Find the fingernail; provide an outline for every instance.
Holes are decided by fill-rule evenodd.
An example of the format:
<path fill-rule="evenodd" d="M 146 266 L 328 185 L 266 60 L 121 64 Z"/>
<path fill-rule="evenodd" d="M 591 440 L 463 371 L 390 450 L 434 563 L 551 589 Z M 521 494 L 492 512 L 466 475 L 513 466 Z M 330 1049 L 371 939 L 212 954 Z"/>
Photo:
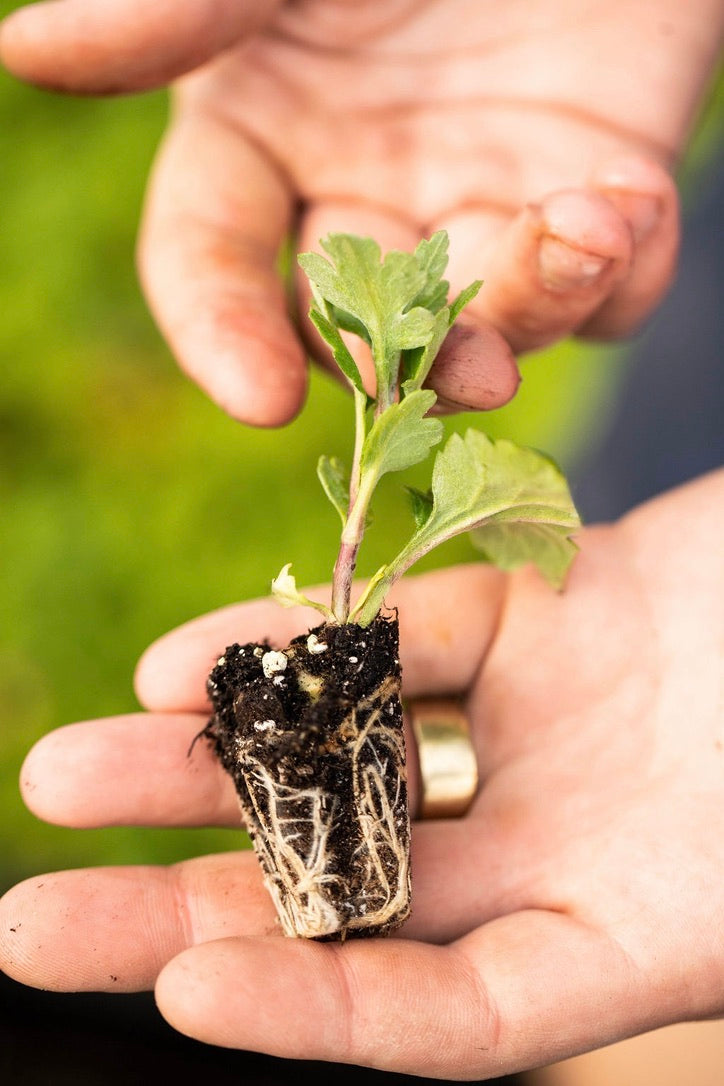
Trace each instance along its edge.
<path fill-rule="evenodd" d="M 639 242 L 649 235 L 656 227 L 661 217 L 662 209 L 661 202 L 656 196 L 614 188 L 605 191 L 605 195 L 621 213 L 629 224 L 635 241 Z"/>
<path fill-rule="evenodd" d="M 610 259 L 575 248 L 555 237 L 546 234 L 540 241 L 538 252 L 539 271 L 544 285 L 551 289 L 564 290 L 589 286 L 595 283 L 611 263 Z"/>

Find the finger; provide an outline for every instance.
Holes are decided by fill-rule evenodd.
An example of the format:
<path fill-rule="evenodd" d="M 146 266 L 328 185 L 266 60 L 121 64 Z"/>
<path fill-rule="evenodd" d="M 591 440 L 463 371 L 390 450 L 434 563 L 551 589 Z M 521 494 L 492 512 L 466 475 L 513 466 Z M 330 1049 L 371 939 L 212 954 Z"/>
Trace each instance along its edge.
<path fill-rule="evenodd" d="M 300 409 L 306 389 L 306 355 L 288 319 L 285 294 L 277 268 L 278 254 L 289 227 L 291 197 L 284 181 L 256 147 L 246 140 L 243 133 L 201 107 L 185 108 L 173 125 L 159 155 L 149 191 L 139 245 L 140 272 L 155 316 L 184 370 L 228 413 L 252 425 L 275 425 L 286 422 Z"/>
<path fill-rule="evenodd" d="M 506 340 L 495 329 L 471 315 L 449 333 L 429 375 L 427 385 L 438 393 L 438 405 L 443 411 L 486 410 L 501 406 L 512 398 L 519 384 L 519 375 L 513 354 Z M 412 222 L 378 208 L 327 202 L 312 206 L 302 221 L 299 240 L 301 251 L 319 250 L 319 240 L 332 232 L 340 231 L 373 237 L 379 242 L 383 255 L 391 249 L 412 251 L 421 239 L 421 230 Z M 344 337 L 360 369 L 366 389 L 373 394 L 375 386 L 374 370 L 368 346 L 354 336 Z M 308 320 L 305 324 L 305 335 L 314 355 L 335 373 L 336 369 L 328 347 Z M 305 276 L 298 270 L 297 279 L 300 312 L 307 314 L 311 302 L 311 291 Z"/>
<path fill-rule="evenodd" d="M 511 221 L 491 234 L 491 216 L 475 210 L 462 210 L 439 224 L 448 230 L 455 259 L 451 264 L 451 278 L 457 290 L 475 277 L 484 277 L 483 287 L 469 307 L 469 313 L 497 328 L 516 353 L 538 348 L 572 333 L 600 307 L 629 272 L 633 249 L 630 229 L 622 216 L 607 199 L 595 192 L 568 190 L 549 195 L 538 205 L 528 205 Z"/>
<path fill-rule="evenodd" d="M 26 804 L 33 813 L 48 822 L 79 828 L 121 825 L 172 826 L 239 826 L 241 817 L 233 784 L 205 741 L 194 742 L 208 718 L 194 715 L 157 715 L 133 714 L 105 720 L 84 722 L 59 728 L 42 738 L 29 752 L 21 771 L 21 788 Z"/>
<path fill-rule="evenodd" d="M 103 720 L 83 722 L 59 728 L 42 738 L 30 751 L 21 770 L 21 789 L 26 806 L 38 817 L 51 823 L 78 828 L 90 828 L 117 825 L 180 827 L 215 826 L 239 828 L 243 819 L 231 777 L 223 770 L 208 741 L 199 736 L 207 721 L 207 716 L 164 714 L 136 714 Z M 411 811 L 415 812 L 418 792 L 416 749 L 406 721 L 406 746 L 408 753 L 408 797 Z"/>
<path fill-rule="evenodd" d="M 403 940 L 349 941 L 343 945 L 269 939 L 227 939 L 191 948 L 165 966 L 155 986 L 159 1010 L 175 1028 L 206 1043 L 266 1052 L 281 1057 L 337 1061 L 434 1077 L 477 1079 L 538 1066 L 618 1037 L 626 1030 L 645 1027 L 663 1013 L 654 993 L 648 992 L 623 951 L 593 930 L 566 916 L 534 912 L 515 914 L 492 923 L 457 944 L 441 948 Z"/>
<path fill-rule="evenodd" d="M 631 230 L 635 248 L 633 262 L 628 275 L 580 330 L 585 335 L 610 338 L 631 333 L 648 317 L 670 286 L 675 272 L 680 236 L 678 191 L 669 173 L 653 160 L 626 156 L 607 163 L 592 177 L 592 185 L 622 213 Z"/>
<path fill-rule="evenodd" d="M 394 589 L 387 603 L 399 611 L 403 692 L 408 698 L 430 694 L 458 694 L 468 688 L 493 638 L 506 584 L 503 574 L 482 565 L 471 565 L 405 578 Z M 203 712 L 208 706 L 206 695 L 206 676 L 228 644 L 267 641 L 280 647 L 318 622 L 318 613 L 306 608 L 283 609 L 270 598 L 229 606 L 189 623 L 160 639 L 145 652 L 136 671 L 136 688 L 139 699 L 147 708 L 162 711 Z M 328 590 L 318 588 L 307 592 L 314 599 L 328 599 Z"/>
<path fill-rule="evenodd" d="M 23 881 L 0 899 L 0 968 L 16 979 L 33 986 L 60 991 L 104 990 L 131 991 L 151 988 L 162 967 L 183 949 L 223 937 L 281 934 L 271 898 L 263 884 L 260 864 L 251 850 L 196 858 L 167 867 L 101 867 L 48 874 Z M 402 936 L 442 941 L 469 929 L 471 912 L 480 917 L 488 886 L 473 888 L 466 862 L 466 841 L 462 820 L 417 825 L 413 832 L 412 862 L 416 873 L 413 917 L 402 928 Z M 501 855 L 499 838 L 485 851 L 489 870 L 495 869 L 495 855 Z"/>
<path fill-rule="evenodd" d="M 152 988 L 159 972 L 170 959 L 195 942 L 237 934 L 267 934 L 277 929 L 274 908 L 262 882 L 258 861 L 251 851 L 196 858 L 170 867 L 115 867 L 68 871 L 31 878 L 10 889 L 0 901 L 0 968 L 21 983 L 56 991 L 136 991 Z"/>
<path fill-rule="evenodd" d="M 429 373 L 425 384 L 435 390 L 438 396 L 436 407 L 447 413 L 471 410 L 491 410 L 502 406 L 513 398 L 520 384 L 520 376 L 513 352 L 507 340 L 491 325 L 479 320 L 472 314 L 466 313 L 463 319 L 454 325 L 444 341 Z"/>
<path fill-rule="evenodd" d="M 104 94 L 142 90 L 163 85 L 198 66 L 270 21 L 282 0 L 260 5 L 250 0 L 156 0 L 151 4 L 141 0 L 51 0 L 29 5 L 7 16 L 0 31 L 0 55 L 4 64 L 18 77 L 55 89 L 79 93 Z"/>
<path fill-rule="evenodd" d="M 170 717 L 137 715 L 80 723 L 55 730 L 37 743 L 28 756 L 21 772 L 21 786 L 27 806 L 38 816 L 55 824 L 83 828 L 113 825 L 194 826 L 213 824 L 240 829 L 242 817 L 232 783 L 204 741 L 189 747 L 203 722 L 197 717 Z M 405 934 L 441 941 L 451 940 L 481 921 L 528 900 L 526 880 L 522 879 L 530 843 L 510 814 L 510 806 L 521 808 L 521 801 L 502 794 L 490 776 L 471 813 L 477 828 L 473 835 L 469 819 L 453 819 L 413 825 L 413 860 L 415 875 L 415 903 L 412 923 L 405 926 Z M 409 803 L 414 813 L 418 798 L 417 753 L 414 740 L 406 726 Z M 470 870 L 486 871 L 485 891 L 470 888 Z M 168 909 L 175 908 L 172 894 Z"/>

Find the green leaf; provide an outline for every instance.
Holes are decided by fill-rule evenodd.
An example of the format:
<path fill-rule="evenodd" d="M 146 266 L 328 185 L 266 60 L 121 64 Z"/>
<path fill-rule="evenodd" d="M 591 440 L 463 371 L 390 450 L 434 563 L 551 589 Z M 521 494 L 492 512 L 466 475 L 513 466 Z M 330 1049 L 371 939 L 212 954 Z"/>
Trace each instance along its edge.
<path fill-rule="evenodd" d="M 434 330 L 435 318 L 426 308 L 416 307 L 398 317 L 396 328 L 395 350 L 414 349 L 429 342 Z"/>
<path fill-rule="evenodd" d="M 332 610 L 341 622 L 349 619 L 349 583 L 364 530 L 374 489 L 383 474 L 407 469 L 422 460 L 442 438 L 442 422 L 427 416 L 437 396 L 422 387 L 452 324 L 483 285 L 477 279 L 448 303 L 449 284 L 443 277 L 448 263 L 448 236 L 443 230 L 420 242 L 412 254 L 393 250 L 384 256 L 374 239 L 332 233 L 321 244 L 327 255 L 302 253 L 298 261 L 309 277 L 315 302 L 309 314 L 354 390 L 356 426 L 353 478 L 349 486 L 339 461 L 322 456 L 317 469 L 323 488 L 342 519 L 343 563 L 336 568 Z M 416 527 L 413 537 L 392 562 L 378 570 L 352 614 L 364 625 L 372 620 L 391 584 L 424 554 L 456 535 L 469 530 L 484 557 L 507 571 L 532 561 L 550 582 L 560 588 L 576 549 L 570 535 L 580 523 L 564 477 L 553 463 L 539 453 L 502 440 L 495 443 L 479 432 L 468 431 L 464 438 L 454 434 L 434 460 L 431 492 L 409 491 Z M 377 390 L 375 418 L 368 431 L 367 398 L 358 368 L 340 332 L 353 332 L 369 344 L 375 366 Z M 287 566 L 276 593 L 299 599 Z"/>
<path fill-rule="evenodd" d="M 310 319 L 322 336 L 332 349 L 334 359 L 342 372 L 356 389 L 363 393 L 364 391 L 361 375 L 353 357 L 346 346 L 336 326 L 321 313 L 314 305 L 309 312 Z"/>
<path fill-rule="evenodd" d="M 460 292 L 450 306 L 450 327 L 453 324 L 467 304 L 477 295 L 483 284 L 483 280 L 476 280 Z"/>
<path fill-rule="evenodd" d="M 406 487 L 415 523 L 416 529 L 421 528 L 427 520 L 432 510 L 433 502 L 431 491 L 423 492 L 416 488 L 412 487 Z"/>
<path fill-rule="evenodd" d="M 421 387 L 427 376 L 450 327 L 449 310 L 445 307 L 434 316 L 432 334 L 427 344 L 413 351 L 404 352 L 402 362 L 402 382 L 401 391 L 403 396 L 409 395 L 413 391 Z"/>
<path fill-rule="evenodd" d="M 436 394 L 430 390 L 417 390 L 399 402 L 395 403 L 377 417 L 364 442 L 361 460 L 362 486 L 369 487 L 386 473 L 403 470 L 423 460 L 428 454 L 430 449 L 441 440 L 443 432 L 442 424 L 439 419 L 424 417 L 436 401 Z"/>
<path fill-rule="evenodd" d="M 298 260 L 311 282 L 317 310 L 328 315 L 342 328 L 353 330 L 370 344 L 376 369 L 378 394 L 385 404 L 392 399 L 398 381 L 401 352 L 425 346 L 433 336 L 435 307 L 444 304 L 447 287 L 439 280 L 447 241 L 445 235 L 437 236 L 411 254 L 392 250 L 382 260 L 379 246 L 371 239 L 345 234 L 331 234 L 322 243 L 332 262 L 317 253 L 300 254 Z"/>
<path fill-rule="evenodd" d="M 343 464 L 338 458 L 322 455 L 319 459 L 317 466 L 317 474 L 326 495 L 339 514 L 343 525 L 346 523 L 349 500 L 349 482 Z"/>
<path fill-rule="evenodd" d="M 459 294 L 450 306 L 444 305 L 435 315 L 432 334 L 427 344 L 412 351 L 404 351 L 402 361 L 402 393 L 407 394 L 414 389 L 420 388 L 426 379 L 449 330 L 463 309 L 477 294 L 482 284 L 482 280 L 477 280 Z M 448 284 L 444 283 L 446 290 Z"/>
<path fill-rule="evenodd" d="M 340 330 L 353 333 L 371 347 L 370 335 L 364 324 L 356 317 L 334 305 L 329 305 L 328 307 L 335 323 Z"/>
<path fill-rule="evenodd" d="M 426 307 L 434 314 L 447 304 L 449 283 L 442 278 L 447 267 L 449 240 L 446 230 L 437 231 L 430 239 L 422 239 L 417 245 L 414 255 L 419 268 L 425 273 L 425 285 L 414 301 L 416 305 Z"/>
<path fill-rule="evenodd" d="M 559 588 L 576 549 L 569 536 L 580 524 L 565 478 L 550 459 L 531 449 L 523 448 L 503 439 L 495 442 L 478 431 L 468 430 L 464 438 L 454 433 L 435 459 L 432 482 L 433 510 L 418 535 L 415 549 L 425 553 L 445 540 L 461 532 L 477 529 L 486 552 L 506 570 L 523 561 L 533 561 L 546 578 Z M 490 525 L 506 530 L 483 534 Z"/>
<path fill-rule="evenodd" d="M 455 433 L 435 459 L 432 475 L 433 510 L 422 530 L 425 551 L 461 532 L 490 525 L 506 526 L 508 532 L 496 535 L 490 551 L 506 564 L 524 552 L 553 583 L 561 584 L 560 564 L 550 562 L 550 544 L 551 540 L 568 541 L 571 532 L 582 523 L 576 512 L 567 483 L 559 469 L 548 457 L 505 440 L 493 441 L 477 430 L 468 430 L 464 439 Z M 514 540 L 506 555 L 501 541 L 505 538 Z M 570 562 L 575 552 L 575 546 L 558 548 L 568 553 Z"/>
<path fill-rule="evenodd" d="M 300 253 L 299 263 L 309 278 L 316 303 L 314 321 L 335 352 L 339 349 L 326 324 L 357 334 L 371 346 L 377 374 L 378 389 L 390 400 L 398 381 L 402 352 L 410 352 L 404 360 L 403 381 L 413 381 L 413 388 L 421 387 L 447 331 L 467 303 L 475 296 L 481 284 L 477 281 L 461 292 L 449 308 L 447 304 L 448 282 L 442 278 L 447 265 L 448 238 L 445 231 L 439 231 L 429 239 L 422 239 L 412 254 L 391 250 L 382 261 L 380 248 L 373 239 L 346 234 L 331 234 L 321 243 L 332 261 L 316 253 Z M 347 377 L 352 380 L 349 353 L 339 352 L 338 363 Z"/>
<path fill-rule="evenodd" d="M 337 269 L 326 259 L 318 253 L 303 253 L 298 256 L 298 262 L 306 274 L 317 297 L 355 316 L 366 324 L 371 319 L 374 323 L 376 307 L 366 288 L 358 295 L 358 287 L 379 282 L 380 252 L 379 245 L 370 238 L 361 238 L 341 234 L 331 236 L 321 243 L 337 264 Z"/>
<path fill-rule="evenodd" d="M 359 601 L 351 618 L 367 626 L 382 605 L 386 591 L 413 564 L 441 543 L 463 532 L 475 530 L 478 542 L 487 558 L 505 569 L 512 569 L 524 562 L 533 562 L 551 584 L 559 589 L 577 549 L 570 536 L 580 524 L 565 478 L 551 459 L 531 449 L 523 448 L 503 439 L 494 442 L 479 431 L 468 430 L 464 438 L 454 433 L 436 456 L 432 479 L 432 507 L 410 541 L 392 562 L 380 572 Z"/>
<path fill-rule="evenodd" d="M 379 270 L 380 300 L 390 314 L 403 312 L 414 305 L 418 296 L 426 285 L 426 272 L 418 264 L 414 254 L 391 249 L 386 255 Z"/>
<path fill-rule="evenodd" d="M 548 581 L 556 588 L 562 588 L 569 566 L 578 549 L 576 545 L 567 535 L 567 531 L 550 524 L 527 523 L 523 532 L 520 523 L 499 523 L 493 522 L 472 530 L 472 541 L 485 560 L 505 571 L 510 571 L 529 563 L 535 564 Z"/>

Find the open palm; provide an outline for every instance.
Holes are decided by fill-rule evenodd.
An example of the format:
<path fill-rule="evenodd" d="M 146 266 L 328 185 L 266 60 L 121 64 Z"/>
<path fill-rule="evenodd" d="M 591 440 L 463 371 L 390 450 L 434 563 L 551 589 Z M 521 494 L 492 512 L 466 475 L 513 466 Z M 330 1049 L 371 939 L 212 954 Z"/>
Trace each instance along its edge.
<path fill-rule="evenodd" d="M 408 248 L 437 228 L 451 234 L 453 287 L 483 276 L 486 284 L 469 314 L 468 339 L 454 336 L 431 379 L 450 406 L 494 407 L 512 395 L 518 381 L 512 353 L 541 346 L 573 331 L 609 336 L 628 331 L 646 316 L 670 282 L 677 246 L 677 197 L 668 172 L 680 153 L 716 50 L 719 0 L 637 2 L 561 0 L 471 4 L 462 0 L 311 0 L 259 4 L 197 0 L 164 2 L 66 0 L 24 8 L 4 23 L 0 53 L 12 71 L 53 87 L 100 94 L 139 89 L 178 79 L 173 119 L 151 183 L 141 247 L 141 271 L 158 320 L 185 368 L 229 411 L 250 422 L 268 424 L 287 420 L 301 404 L 305 383 L 304 350 L 286 315 L 287 301 L 276 269 L 278 249 L 291 228 L 305 250 L 331 229 L 375 235 L 384 247 Z"/>
<path fill-rule="evenodd" d="M 585 529 L 566 593 L 555 596 L 530 569 L 507 577 L 478 565 L 413 577 L 398 588 L 405 693 L 464 696 L 473 725 L 483 785 L 468 817 L 413 825 L 413 916 L 398 938 L 325 944 L 282 938 L 253 853 L 206 856 L 168 868 L 110 868 L 67 872 L 30 879 L 8 893 L 0 905 L 0 965 L 19 980 L 48 988 L 128 990 L 155 986 L 160 1009 L 177 1028 L 209 1042 L 287 1056 L 341 1060 L 430 1075 L 473 1078 L 534 1066 L 669 1022 L 724 1013 L 723 837 L 724 751 L 722 676 L 724 569 L 719 551 L 724 505 L 724 473 L 718 473 L 642 507 L 615 526 Z M 49 735 L 30 754 L 21 776 L 27 802 L 41 817 L 73 826 L 238 824 L 233 788 L 203 744 L 187 749 L 207 717 L 203 683 L 210 664 L 229 641 L 270 637 L 282 645 L 314 613 L 282 610 L 267 600 L 227 608 L 183 627 L 149 649 L 138 670 L 138 691 L 149 713 L 71 726 Z"/>

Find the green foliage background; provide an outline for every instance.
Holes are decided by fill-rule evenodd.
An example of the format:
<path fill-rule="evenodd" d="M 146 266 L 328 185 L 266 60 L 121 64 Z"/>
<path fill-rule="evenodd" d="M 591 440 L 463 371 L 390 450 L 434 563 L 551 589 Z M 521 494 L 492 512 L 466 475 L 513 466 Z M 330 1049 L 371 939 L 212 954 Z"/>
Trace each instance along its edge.
<path fill-rule="evenodd" d="M 0 73 L 0 569 L 0 819 L 3 826 L 0 889 L 39 870 L 98 863 L 168 862 L 202 851 L 239 846 L 238 831 L 70 830 L 41 824 L 23 808 L 16 785 L 22 760 L 32 743 L 49 730 L 69 721 L 137 710 L 131 680 L 135 661 L 147 644 L 167 629 L 209 609 L 266 592 L 271 576 L 291 560 L 300 585 L 329 578 L 339 521 L 318 487 L 314 469 L 320 453 L 349 454 L 352 404 L 336 383 L 315 374 L 307 406 L 298 420 L 280 432 L 251 431 L 228 419 L 180 374 L 146 312 L 134 271 L 134 239 L 147 172 L 166 117 L 166 97 L 156 94 L 111 101 L 74 100 L 34 91 Z M 569 469 L 582 445 L 596 440 L 615 401 L 618 355 L 568 344 L 524 362 L 524 383 L 514 404 L 489 416 L 450 421 L 448 427 L 474 424 L 547 450 Z M 360 570 L 372 573 L 409 529 L 409 516 L 395 481 L 383 489 Z M 426 561 L 428 566 L 472 558 L 469 542 L 459 539 Z M 415 470 L 408 481 L 424 484 L 425 471 Z"/>

